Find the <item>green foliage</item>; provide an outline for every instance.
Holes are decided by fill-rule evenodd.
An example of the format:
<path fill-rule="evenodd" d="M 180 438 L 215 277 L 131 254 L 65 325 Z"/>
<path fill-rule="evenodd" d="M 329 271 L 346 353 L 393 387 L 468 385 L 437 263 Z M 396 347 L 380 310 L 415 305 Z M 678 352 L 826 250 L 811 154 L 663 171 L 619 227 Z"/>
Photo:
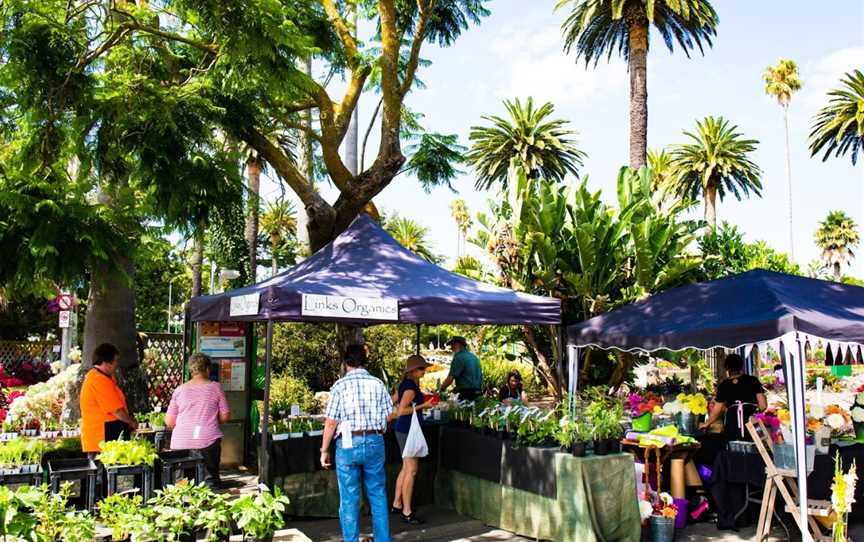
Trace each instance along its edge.
<path fill-rule="evenodd" d="M 97 459 L 106 466 L 123 465 L 146 465 L 152 467 L 159 456 L 151 442 L 139 439 L 132 440 L 121 440 L 105 442 L 100 443 L 101 452 L 98 454 Z"/>
<path fill-rule="evenodd" d="M 135 253 L 135 264 L 136 270 L 134 283 L 135 293 L 136 325 L 139 331 L 166 331 L 169 296 L 168 285 L 172 282 L 172 315 L 181 314 L 183 300 L 188 299 L 191 291 L 191 277 L 186 275 L 186 265 L 178 251 L 167 240 L 151 235 L 143 235 Z"/>
<path fill-rule="evenodd" d="M 813 121 L 809 137 L 811 156 L 815 156 L 824 149 L 822 160 L 826 161 L 832 153 L 837 157 L 849 154 L 853 165 L 857 163 L 858 154 L 864 152 L 864 73 L 857 69 L 845 74 L 839 89 L 833 89 L 828 93 L 829 103 L 818 112 Z"/>
<path fill-rule="evenodd" d="M 124 540 L 130 534 L 129 527 L 132 523 L 132 518 L 137 515 L 142 507 L 142 497 L 139 495 L 134 495 L 114 494 L 99 501 L 98 506 L 98 515 L 101 522 L 111 529 L 113 540 Z"/>
<path fill-rule="evenodd" d="M 428 238 L 429 232 L 428 228 L 413 219 L 398 216 L 395 214 L 386 218 L 384 225 L 385 230 L 400 244 L 407 249 L 413 252 L 425 260 L 432 263 L 440 263 L 443 259 L 440 255 L 436 254 L 431 242 Z"/>
<path fill-rule="evenodd" d="M 775 97 L 780 105 L 785 107 L 789 104 L 792 94 L 800 89 L 802 85 L 799 77 L 797 64 L 793 60 L 785 59 L 780 59 L 776 66 L 769 66 L 763 74 L 763 79 L 766 84 L 765 90 L 766 94 Z"/>
<path fill-rule="evenodd" d="M 713 198 L 716 193 L 722 201 L 729 192 L 739 200 L 751 192 L 759 196 L 762 188 L 760 179 L 761 171 L 757 164 L 750 159 L 751 153 L 755 151 L 758 141 L 744 138 L 740 132 L 724 118 L 710 116 L 698 122 L 696 132 L 685 131 L 684 134 L 691 142 L 672 146 L 672 164 L 675 189 L 680 196 L 694 200 L 704 199 L 706 203 L 706 211 L 713 207 Z"/>
<path fill-rule="evenodd" d="M 71 494 L 71 482 L 66 482 L 62 485 L 59 494 L 53 494 L 45 484 L 36 490 L 38 495 L 34 503 L 33 514 L 37 520 L 36 533 L 40 540 L 45 541 L 61 540 L 65 542 L 89 542 L 93 540 L 95 535 L 95 519 L 87 512 L 78 512 L 68 507 L 68 499 Z"/>
<path fill-rule="evenodd" d="M 41 542 L 36 531 L 37 525 L 37 517 L 30 512 L 36 508 L 41 497 L 40 489 L 29 486 L 24 486 L 15 491 L 4 485 L 0 487 L 0 535 L 3 539 L 20 540 L 31 542 Z"/>
<path fill-rule="evenodd" d="M 42 440 L 36 439 L 20 438 L 16 438 L 11 440 L 0 443 L 0 465 L 7 468 L 21 467 L 27 465 L 41 465 L 43 455 L 46 450 L 46 445 Z"/>
<path fill-rule="evenodd" d="M 839 271 L 843 264 L 849 264 L 854 256 L 853 248 L 856 248 L 860 241 L 860 236 L 856 222 L 842 211 L 831 211 L 819 225 L 815 235 L 815 243 L 822 251 L 822 260 L 825 267 L 833 267 L 835 271 L 835 280 L 840 280 Z"/>
<path fill-rule="evenodd" d="M 147 517 L 155 528 L 163 533 L 160 539 L 166 542 L 175 542 L 190 534 L 195 530 L 207 530 L 207 542 L 216 542 L 229 533 L 231 518 L 228 502 L 226 495 L 216 494 L 204 484 L 174 484 L 156 492 L 156 496 L 147 503 L 149 509 Z"/>
<path fill-rule="evenodd" d="M 469 138 L 472 142 L 472 149 L 465 155 L 466 161 L 479 173 L 476 183 L 477 189 L 488 189 L 496 185 L 506 189 L 509 182 L 511 168 L 521 167 L 529 178 L 543 178 L 553 181 L 562 181 L 568 173 L 578 178 L 580 168 L 586 155 L 575 145 L 575 133 L 567 128 L 568 122 L 562 119 L 546 120 L 554 111 L 554 106 L 547 102 L 535 110 L 533 100 L 530 96 L 523 107 L 519 99 L 503 102 L 511 118 L 507 119 L 495 116 L 484 116 L 483 119 L 492 123 L 491 127 L 473 126 Z"/>
<path fill-rule="evenodd" d="M 303 412 L 313 412 L 316 408 L 316 404 L 313 393 L 306 383 L 302 380 L 287 374 L 282 374 L 272 379 L 271 384 L 270 407 L 274 414 L 282 413 L 282 415 L 286 415 L 290 413 L 291 405 L 298 405 Z"/>
<path fill-rule="evenodd" d="M 776 251 L 761 240 L 754 243 L 746 243 L 743 239 L 743 235 L 736 226 L 723 222 L 719 228 L 705 233 L 699 240 L 699 246 L 703 255 L 702 274 L 707 281 L 754 269 L 764 269 L 796 275 L 801 275 L 800 267 L 790 261 L 787 254 Z"/>
<path fill-rule="evenodd" d="M 666 46 L 671 52 L 676 42 L 688 57 L 691 51 L 697 48 L 703 53 L 703 43 L 710 46 L 715 35 L 719 17 L 708 0 L 640 0 L 636 1 L 616 0 L 559 0 L 557 9 L 572 5 L 571 10 L 561 27 L 565 38 L 565 52 L 575 48 L 577 58 L 585 58 L 586 65 L 592 61 L 596 64 L 604 56 L 609 58 L 616 53 L 626 59 L 631 55 L 629 36 L 632 25 L 640 25 L 647 29 L 650 23 L 658 30 Z"/>
<path fill-rule="evenodd" d="M 258 540 L 263 540 L 270 537 L 285 524 L 284 516 L 289 499 L 280 493 L 277 487 L 272 493 L 265 488 L 253 495 L 248 494 L 235 501 L 231 507 L 231 511 L 238 528 L 247 536 L 251 536 Z"/>
<path fill-rule="evenodd" d="M 546 388 L 543 382 L 536 373 L 535 369 L 530 363 L 514 358 L 510 359 L 493 355 L 480 355 L 483 382 L 487 392 L 497 394 L 499 389 L 507 383 L 507 375 L 512 371 L 518 371 L 523 379 L 523 388 L 530 398 L 542 398 L 546 392 Z"/>
<path fill-rule="evenodd" d="M 287 374 L 299 379 L 315 390 L 328 389 L 339 376 L 341 367 L 341 358 L 335 339 L 335 326 L 330 324 L 280 323 L 274 326 L 272 357 L 274 374 Z M 259 359 L 263 359 L 263 353 L 259 353 Z"/>
<path fill-rule="evenodd" d="M 414 174 L 428 194 L 433 187 L 446 186 L 453 190 L 451 183 L 462 172 L 456 168 L 455 164 L 460 164 L 463 160 L 464 147 L 458 144 L 458 136 L 454 134 L 422 133 L 419 142 L 408 147 L 407 150 L 410 154 L 405 170 Z"/>

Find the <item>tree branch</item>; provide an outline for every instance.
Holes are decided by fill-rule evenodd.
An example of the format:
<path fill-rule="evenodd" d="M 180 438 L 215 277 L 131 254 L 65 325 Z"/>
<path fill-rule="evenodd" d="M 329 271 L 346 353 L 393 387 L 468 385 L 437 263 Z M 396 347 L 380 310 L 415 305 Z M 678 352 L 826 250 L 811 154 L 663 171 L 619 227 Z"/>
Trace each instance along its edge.
<path fill-rule="evenodd" d="M 399 153 L 399 130 L 401 119 L 401 108 L 402 98 L 398 72 L 399 52 L 401 43 L 397 30 L 394 0 L 379 0 L 379 6 L 382 49 L 381 61 L 383 106 L 382 139 L 379 151 L 379 160 L 383 154 L 389 154 L 394 149 Z"/>
<path fill-rule="evenodd" d="M 365 132 L 360 153 L 360 171 L 362 172 L 365 167 L 365 155 L 368 139 L 376 121 L 383 101 L 383 97 L 378 100 L 369 124 Z"/>
<path fill-rule="evenodd" d="M 203 42 L 199 40 L 195 40 L 176 33 L 165 31 L 135 22 L 130 24 L 131 29 L 136 30 L 161 37 L 165 39 L 182 43 L 192 46 L 206 52 L 216 55 L 219 51 L 217 45 Z"/>
<path fill-rule="evenodd" d="M 427 3 L 422 0 L 417 0 L 417 4 L 419 12 L 419 19 L 415 28 L 409 59 L 406 68 L 406 74 L 401 86 L 400 92 L 403 97 L 411 88 L 419 62 L 419 57 L 422 44 L 425 39 L 428 20 L 435 0 L 429 0 Z"/>
<path fill-rule="evenodd" d="M 356 67 L 359 60 L 357 46 L 355 39 L 345 21 L 340 14 L 333 0 L 319 0 L 345 49 L 349 65 L 352 69 Z"/>

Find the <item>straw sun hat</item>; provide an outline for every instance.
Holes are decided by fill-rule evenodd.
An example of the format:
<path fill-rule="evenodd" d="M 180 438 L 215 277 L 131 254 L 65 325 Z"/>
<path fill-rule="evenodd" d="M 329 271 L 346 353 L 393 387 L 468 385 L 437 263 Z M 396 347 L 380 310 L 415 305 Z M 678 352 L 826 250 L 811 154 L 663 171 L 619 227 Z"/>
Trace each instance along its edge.
<path fill-rule="evenodd" d="M 426 360 L 423 356 L 416 354 L 411 356 L 407 359 L 406 366 L 403 372 L 406 374 L 417 369 L 423 368 L 423 369 L 427 368 L 431 366 Z"/>

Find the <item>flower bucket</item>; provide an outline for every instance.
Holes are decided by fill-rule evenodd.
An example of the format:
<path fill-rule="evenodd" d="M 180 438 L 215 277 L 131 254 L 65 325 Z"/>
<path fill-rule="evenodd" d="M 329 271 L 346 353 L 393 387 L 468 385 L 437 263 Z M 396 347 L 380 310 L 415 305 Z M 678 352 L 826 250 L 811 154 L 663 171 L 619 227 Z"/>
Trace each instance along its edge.
<path fill-rule="evenodd" d="M 621 442 L 619 439 L 611 438 L 607 440 L 607 446 L 609 453 L 615 454 L 621 452 Z"/>
<path fill-rule="evenodd" d="M 818 455 L 828 455 L 831 439 L 831 431 L 826 427 L 822 427 L 815 435 L 815 453 Z"/>
<path fill-rule="evenodd" d="M 582 442 L 577 442 L 579 441 L 571 443 L 571 452 L 574 457 L 584 457 L 586 454 L 586 444 L 588 443 Z"/>
<path fill-rule="evenodd" d="M 701 416 L 697 416 L 689 412 L 681 412 L 676 415 L 676 424 L 680 433 L 684 435 L 696 435 Z"/>
<path fill-rule="evenodd" d="M 641 415 L 632 419 L 632 427 L 633 431 L 642 432 L 647 432 L 651 431 L 652 427 L 652 412 L 646 412 Z"/>
<path fill-rule="evenodd" d="M 680 499 L 676 498 L 672 500 L 677 508 L 677 514 L 674 521 L 675 529 L 682 529 L 686 527 L 688 519 L 689 507 L 689 501 L 686 499 Z"/>
<path fill-rule="evenodd" d="M 608 455 L 609 452 L 608 447 L 608 440 L 603 439 L 601 440 L 594 440 L 593 445 L 594 455 L 601 456 Z"/>
<path fill-rule="evenodd" d="M 675 531 L 675 518 L 668 518 L 660 516 L 651 516 L 649 520 L 650 530 L 650 538 L 651 542 L 673 542 Z"/>

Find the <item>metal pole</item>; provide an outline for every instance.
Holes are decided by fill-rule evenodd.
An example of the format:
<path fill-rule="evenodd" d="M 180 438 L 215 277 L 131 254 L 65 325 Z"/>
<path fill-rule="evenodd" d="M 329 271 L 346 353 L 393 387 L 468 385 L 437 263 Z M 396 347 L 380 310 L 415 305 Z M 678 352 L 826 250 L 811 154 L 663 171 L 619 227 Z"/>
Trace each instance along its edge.
<path fill-rule="evenodd" d="M 269 486 L 270 484 L 270 477 L 268 445 L 268 437 L 270 406 L 271 374 L 272 350 L 273 321 L 267 319 L 265 350 L 265 373 L 263 405 L 263 411 L 259 457 L 259 480 Z"/>
<path fill-rule="evenodd" d="M 793 393 L 796 397 L 795 403 L 799 410 L 793 418 L 795 422 L 795 439 L 799 492 L 799 524 L 803 542 L 811 542 L 811 537 L 808 531 L 808 502 L 806 452 L 806 444 L 804 431 L 805 427 L 805 403 L 804 382 L 806 371 L 806 362 L 804 358 L 804 350 L 800 338 L 796 337 L 798 349 L 798 358 L 793 363 L 793 378 L 791 384 L 794 388 Z"/>
<path fill-rule="evenodd" d="M 215 284 L 216 262 L 211 260 L 211 268 L 209 288 L 209 294 L 214 295 Z"/>
<path fill-rule="evenodd" d="M 565 384 L 564 365 L 566 357 L 564 349 L 564 345 L 565 341 L 564 336 L 564 328 L 561 324 L 557 326 L 557 368 L 556 368 L 558 383 L 558 390 L 555 391 L 560 394 L 565 388 Z"/>
<path fill-rule="evenodd" d="M 168 304 L 167 327 L 167 332 L 170 333 L 171 331 L 172 309 L 173 282 L 169 282 L 169 291 Z"/>
<path fill-rule="evenodd" d="M 420 355 L 420 342 L 421 328 L 421 324 L 417 324 L 416 327 L 416 344 L 415 353 L 416 355 Z"/>

